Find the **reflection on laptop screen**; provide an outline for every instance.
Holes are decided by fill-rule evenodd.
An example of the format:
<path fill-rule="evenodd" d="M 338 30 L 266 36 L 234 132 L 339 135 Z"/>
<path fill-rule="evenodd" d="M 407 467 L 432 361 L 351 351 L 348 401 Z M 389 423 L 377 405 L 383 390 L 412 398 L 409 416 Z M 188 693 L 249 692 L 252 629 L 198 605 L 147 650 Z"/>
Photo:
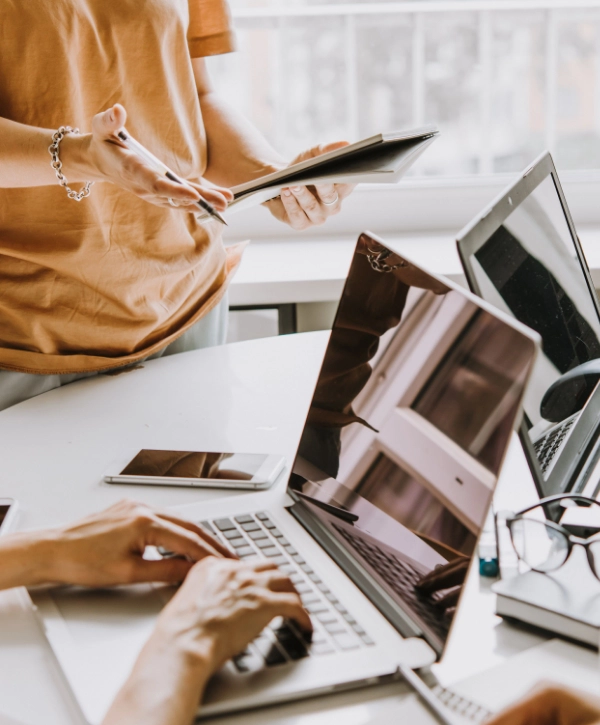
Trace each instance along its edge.
<path fill-rule="evenodd" d="M 600 357 L 600 325 L 594 299 L 595 292 L 591 289 L 582 267 L 584 263 L 571 233 L 553 177 L 549 173 L 523 200 L 487 240 L 483 239 L 476 252 L 468 257 L 468 264 L 481 296 L 537 331 L 542 337 L 543 354 L 539 357 L 524 403 L 529 438 L 536 454 L 544 479 L 549 479 L 554 469 L 558 476 L 557 465 L 562 454 L 574 457 L 568 446 L 583 408 L 596 386 L 598 376 L 578 374 L 589 370 L 590 362 Z M 563 490 L 569 481 L 557 481 L 554 487 L 548 484 L 545 493 Z"/>
<path fill-rule="evenodd" d="M 386 248 L 366 234 L 361 236 L 340 304 L 296 458 L 289 487 L 299 495 L 303 512 L 335 541 L 332 554 L 342 566 L 355 562 L 396 602 L 397 608 L 440 653 L 446 640 L 462 582 L 480 533 L 520 406 L 535 347 L 530 338 L 481 307 L 463 292 L 449 287 L 393 253 L 385 259 L 386 272 L 378 271 L 377 254 Z M 428 577 L 435 570 L 436 583 Z"/>

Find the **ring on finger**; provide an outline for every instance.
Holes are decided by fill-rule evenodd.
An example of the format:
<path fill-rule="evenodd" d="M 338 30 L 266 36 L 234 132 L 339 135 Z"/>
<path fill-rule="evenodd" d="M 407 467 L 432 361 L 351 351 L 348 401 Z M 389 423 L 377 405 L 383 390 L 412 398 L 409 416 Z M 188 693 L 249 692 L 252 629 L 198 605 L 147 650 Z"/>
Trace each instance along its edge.
<path fill-rule="evenodd" d="M 179 204 L 175 202 L 172 198 L 169 197 L 168 199 L 168 203 L 173 207 L 177 208 L 179 205 Z"/>
<path fill-rule="evenodd" d="M 339 200 L 339 194 L 336 192 L 335 198 L 331 201 L 329 202 L 321 201 L 321 203 L 325 206 L 332 206 L 336 204 Z"/>

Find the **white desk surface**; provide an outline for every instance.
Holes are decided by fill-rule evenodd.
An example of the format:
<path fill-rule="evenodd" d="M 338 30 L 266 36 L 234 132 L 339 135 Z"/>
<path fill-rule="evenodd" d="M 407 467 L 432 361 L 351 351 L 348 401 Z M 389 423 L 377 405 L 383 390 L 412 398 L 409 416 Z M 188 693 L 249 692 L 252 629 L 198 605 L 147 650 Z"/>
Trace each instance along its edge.
<path fill-rule="evenodd" d="M 245 251 L 241 265 L 230 287 L 230 305 L 243 305 L 317 302 L 337 300 L 341 293 L 357 237 L 361 230 L 345 238 L 310 238 L 280 241 L 252 241 Z M 447 233 L 382 235 L 383 240 L 392 247 L 435 273 L 447 276 L 458 282 L 463 281 L 463 272 L 456 249 L 455 236 L 451 231 Z M 600 230 L 585 227 L 578 230 L 595 285 L 600 288 Z"/>
<path fill-rule="evenodd" d="M 68 385 L 0 413 L 0 476 L 2 495 L 17 498 L 21 506 L 18 529 L 52 526 L 103 508 L 126 495 L 162 507 L 226 496 L 223 492 L 157 487 L 113 486 L 101 482 L 103 470 L 121 448 L 167 447 L 283 453 L 289 462 L 293 459 L 328 335 L 322 332 L 263 339 L 179 355 L 145 363 L 142 369 L 117 376 L 102 376 Z M 0 724 L 3 714 L 27 725 L 68 725 L 81 722 L 22 590 L 0 593 Z M 493 615 L 494 602 L 488 586 L 473 572 L 467 586 L 466 595 L 443 662 L 436 666 L 438 676 L 446 685 L 503 661 L 507 657 L 544 641 L 539 637 L 511 627 Z M 219 720 L 222 725 L 274 722 L 286 725 L 318 725 L 343 721 L 347 725 L 361 725 L 390 705 L 402 691 L 400 684 L 308 701 Z M 497 495 L 510 498 L 511 507 L 534 499 L 533 486 L 518 444 L 511 449 Z M 274 497 L 283 496 L 285 481 L 281 476 Z"/>

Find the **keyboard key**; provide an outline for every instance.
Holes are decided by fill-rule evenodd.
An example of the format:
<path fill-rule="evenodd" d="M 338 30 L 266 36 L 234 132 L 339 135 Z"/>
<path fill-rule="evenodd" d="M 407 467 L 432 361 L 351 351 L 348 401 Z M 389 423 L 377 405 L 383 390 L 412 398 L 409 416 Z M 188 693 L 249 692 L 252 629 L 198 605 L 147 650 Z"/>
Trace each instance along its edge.
<path fill-rule="evenodd" d="M 296 591 L 300 594 L 307 594 L 313 591 L 311 587 L 306 583 L 301 583 L 296 585 Z"/>
<path fill-rule="evenodd" d="M 275 529 L 276 527 L 274 523 L 267 517 L 267 518 L 262 520 L 263 526 L 268 529 Z"/>
<path fill-rule="evenodd" d="M 268 557 L 278 557 L 280 553 L 276 546 L 271 546 L 265 547 L 261 546 L 262 540 L 256 543 L 262 550 L 262 554 Z"/>
<path fill-rule="evenodd" d="M 283 538 L 283 534 L 282 533 L 279 529 L 275 528 L 272 528 L 270 532 L 272 536 L 273 536 L 276 538 Z"/>
<path fill-rule="evenodd" d="M 297 572 L 296 572 L 289 577 L 293 584 L 297 585 L 302 583 L 306 583 L 304 577 Z"/>
<path fill-rule="evenodd" d="M 201 521 L 200 524 L 203 528 L 211 534 L 215 534 L 215 532 L 213 528 L 209 522 L 207 521 Z"/>
<path fill-rule="evenodd" d="M 269 539 L 264 538 L 266 539 L 259 539 L 254 541 L 255 545 L 259 548 L 261 549 L 272 548 L 276 550 L 277 552 L 277 550 L 273 545 L 272 541 Z"/>
<path fill-rule="evenodd" d="M 361 639 L 363 643 L 369 646 L 370 646 L 375 644 L 374 640 L 368 635 L 366 633 L 363 635 L 361 635 Z"/>
<path fill-rule="evenodd" d="M 317 614 L 323 612 L 329 611 L 328 606 L 324 602 L 320 601 L 314 604 L 309 604 L 305 607 L 310 614 Z"/>
<path fill-rule="evenodd" d="M 254 672 L 262 669 L 264 665 L 262 657 L 255 653 L 249 651 L 235 657 L 233 661 L 235 666 L 240 673 L 245 673 Z"/>
<path fill-rule="evenodd" d="M 292 546 L 287 544 L 283 544 L 285 548 L 287 553 L 291 556 L 298 554 L 297 550 Z M 279 542 L 282 543 L 284 542 Z"/>
<path fill-rule="evenodd" d="M 312 569 L 308 564 L 304 563 L 299 563 L 299 566 L 302 571 L 309 575 L 314 572 L 313 571 Z"/>
<path fill-rule="evenodd" d="M 307 594 L 301 595 L 302 604 L 306 607 L 307 605 L 314 604 L 321 601 L 319 597 L 313 592 Z"/>
<path fill-rule="evenodd" d="M 284 547 L 291 546 L 290 542 L 282 535 L 279 539 L 279 544 Z"/>
<path fill-rule="evenodd" d="M 233 529 L 224 531 L 223 534 L 224 537 L 229 540 L 241 537 L 239 531 L 235 528 Z"/>
<path fill-rule="evenodd" d="M 226 518 L 221 518 L 223 519 L 218 519 L 213 522 L 216 527 L 222 532 L 234 529 L 236 529 L 235 525 L 230 519 Z"/>
<path fill-rule="evenodd" d="M 336 634 L 332 637 L 335 643 L 340 649 L 345 650 L 350 650 L 358 648 L 359 644 L 355 637 L 347 633 L 341 634 Z"/>
<path fill-rule="evenodd" d="M 245 539 L 241 537 L 237 537 L 239 538 L 229 539 L 229 544 L 236 549 L 246 546 L 247 546 L 247 543 Z"/>
<path fill-rule="evenodd" d="M 310 654 L 320 655 L 329 654 L 335 652 L 334 648 L 327 642 L 322 642 L 320 643 L 316 643 L 310 646 Z"/>
<path fill-rule="evenodd" d="M 242 529 L 247 532 L 257 531 L 261 530 L 259 526 L 256 522 L 252 521 L 251 522 L 242 524 Z"/>
<path fill-rule="evenodd" d="M 276 566 L 281 567 L 279 566 L 284 565 L 287 563 L 287 559 L 283 556 L 281 555 L 277 555 L 279 556 L 271 557 L 271 560 Z"/>
<path fill-rule="evenodd" d="M 327 610 L 327 611 L 316 616 L 317 620 L 323 624 L 339 621 L 338 617 L 335 612 L 331 611 L 332 610 Z"/>
<path fill-rule="evenodd" d="M 236 553 L 239 557 L 244 558 L 250 555 L 254 555 L 255 553 L 253 549 L 249 546 L 245 546 L 238 549 L 236 549 Z"/>
<path fill-rule="evenodd" d="M 286 658 L 276 644 L 267 637 L 259 637 L 258 639 L 254 640 L 253 645 L 264 658 L 267 665 L 273 666 L 287 662 Z"/>
<path fill-rule="evenodd" d="M 299 553 L 292 555 L 292 559 L 299 565 L 304 564 L 306 563 L 304 559 Z"/>
<path fill-rule="evenodd" d="M 260 512 L 256 514 L 256 518 L 262 521 L 267 520 L 269 518 L 266 512 Z"/>
<path fill-rule="evenodd" d="M 253 531 L 248 533 L 249 538 L 256 541 L 259 540 L 263 540 L 261 539 L 267 540 L 267 534 L 262 530 L 258 530 L 260 531 Z"/>
<path fill-rule="evenodd" d="M 280 571 L 285 574 L 290 575 L 291 575 L 297 572 L 297 570 L 293 565 L 289 564 L 285 564 L 279 566 Z"/>
<path fill-rule="evenodd" d="M 334 635 L 339 635 L 347 631 L 343 624 L 338 621 L 333 622 L 323 623 L 325 629 L 329 634 Z"/>
<path fill-rule="evenodd" d="M 240 524 L 244 524 L 253 522 L 253 517 L 249 515 L 241 515 L 235 517 L 235 521 Z"/>

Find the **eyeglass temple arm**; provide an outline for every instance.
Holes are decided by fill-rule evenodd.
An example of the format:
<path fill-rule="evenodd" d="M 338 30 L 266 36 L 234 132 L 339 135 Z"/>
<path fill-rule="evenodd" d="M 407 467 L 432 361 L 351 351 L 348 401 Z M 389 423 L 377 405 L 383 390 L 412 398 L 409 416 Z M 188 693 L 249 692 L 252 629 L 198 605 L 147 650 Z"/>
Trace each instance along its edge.
<path fill-rule="evenodd" d="M 540 506 L 545 507 L 559 501 L 566 500 L 570 500 L 579 501 L 588 505 L 596 504 L 600 506 L 600 502 L 594 499 L 576 494 L 556 494 L 540 499 L 537 503 L 519 511 L 517 515 L 522 515 Z"/>

